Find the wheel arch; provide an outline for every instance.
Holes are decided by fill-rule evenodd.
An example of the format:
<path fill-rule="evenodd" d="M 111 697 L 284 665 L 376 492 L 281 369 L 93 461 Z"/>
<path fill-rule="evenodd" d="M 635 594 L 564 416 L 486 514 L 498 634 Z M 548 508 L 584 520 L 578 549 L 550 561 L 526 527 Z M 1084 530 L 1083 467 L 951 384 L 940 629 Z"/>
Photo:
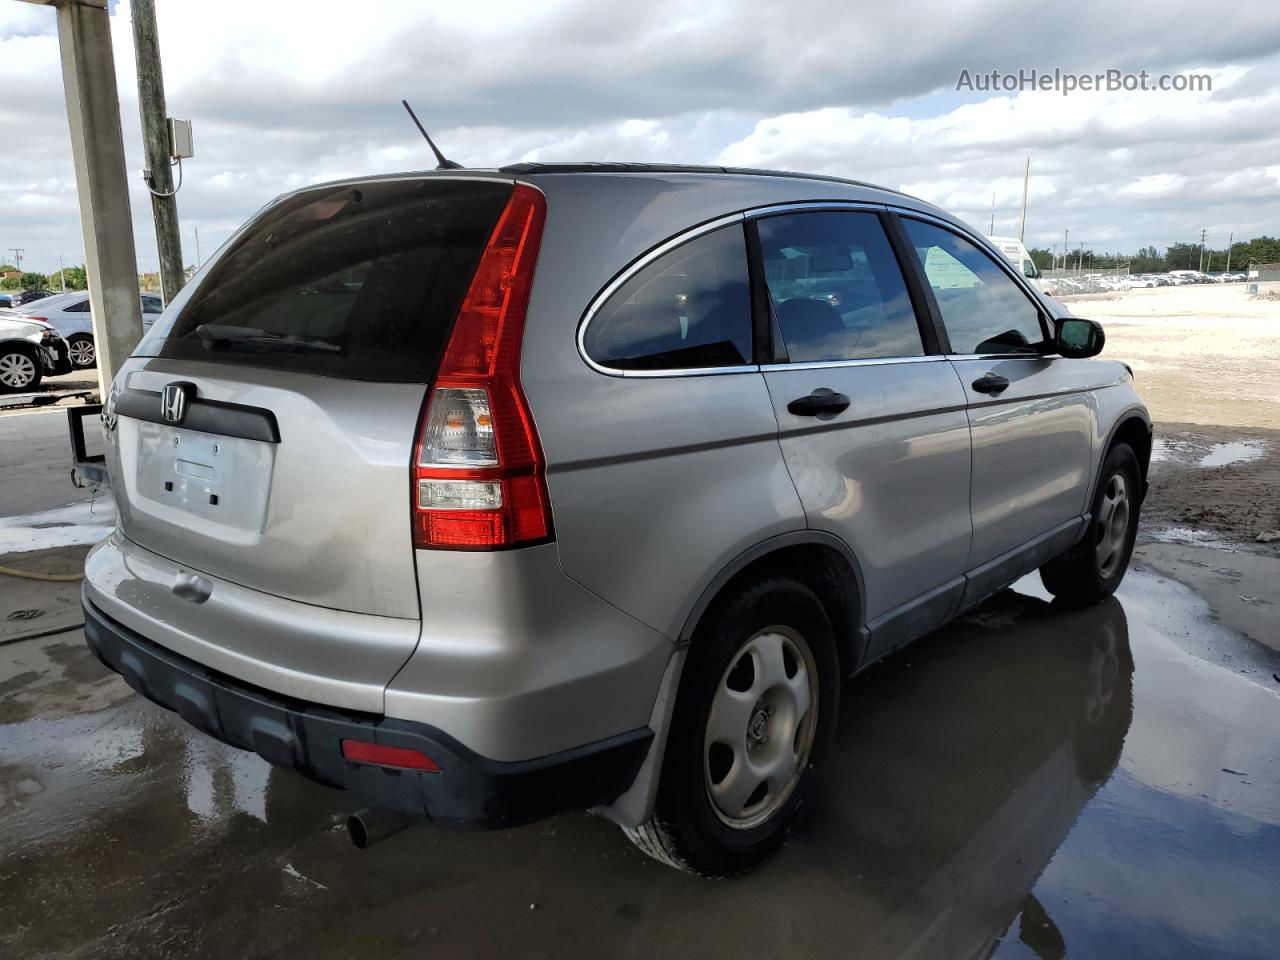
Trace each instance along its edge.
<path fill-rule="evenodd" d="M 1147 480 L 1153 445 L 1153 428 L 1147 412 L 1139 408 L 1133 408 L 1126 411 L 1118 417 L 1110 432 L 1098 462 L 1100 475 L 1101 466 L 1114 447 L 1120 443 L 1127 443 L 1134 451 L 1139 463 L 1142 485 L 1141 495 L 1144 500 L 1148 484 Z M 1095 475 L 1087 502 L 1092 504 L 1092 498 L 1100 477 Z"/>
<path fill-rule="evenodd" d="M 784 575 L 797 579 L 813 589 L 835 628 L 842 676 L 853 673 L 866 653 L 867 635 L 865 628 L 865 590 L 861 569 L 856 556 L 844 540 L 828 533 L 810 529 L 781 534 L 760 542 L 739 554 L 715 575 L 704 588 L 688 615 L 677 639 L 681 644 L 690 642 L 707 615 L 721 600 L 732 595 L 744 583 L 769 575 Z"/>

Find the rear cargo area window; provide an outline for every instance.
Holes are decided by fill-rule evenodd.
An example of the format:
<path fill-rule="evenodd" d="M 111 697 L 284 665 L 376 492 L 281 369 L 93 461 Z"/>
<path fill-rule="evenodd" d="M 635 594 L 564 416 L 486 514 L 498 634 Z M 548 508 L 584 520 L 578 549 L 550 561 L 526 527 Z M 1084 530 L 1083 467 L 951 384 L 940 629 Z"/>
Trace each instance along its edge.
<path fill-rule="evenodd" d="M 733 224 L 688 242 L 663 255 L 630 278 L 604 305 L 586 329 L 585 344 L 588 355 L 600 365 L 623 370 L 663 370 L 737 366 L 749 363 L 752 355 L 752 320 L 744 235 L 740 224 Z"/>
<path fill-rule="evenodd" d="M 357 380 L 404 382 L 430 381 L 482 252 L 512 190 L 511 183 L 422 178 L 319 188 L 289 197 L 265 211 L 231 243 L 184 306 L 159 322 L 140 346 L 138 355 L 270 367 Z"/>

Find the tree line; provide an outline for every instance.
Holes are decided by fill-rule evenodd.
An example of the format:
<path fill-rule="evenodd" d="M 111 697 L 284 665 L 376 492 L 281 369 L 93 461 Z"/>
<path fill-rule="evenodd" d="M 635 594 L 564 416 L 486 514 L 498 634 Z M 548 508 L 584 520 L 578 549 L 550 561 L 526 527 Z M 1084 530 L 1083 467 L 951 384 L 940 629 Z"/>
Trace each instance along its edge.
<path fill-rule="evenodd" d="M 30 290 L 39 289 L 62 290 L 64 283 L 67 290 L 87 290 L 87 273 L 84 265 L 67 267 L 47 275 L 36 272 L 24 272 L 15 276 L 3 276 L 7 274 L 17 274 L 17 268 L 11 264 L 0 264 L 0 290 Z"/>
<path fill-rule="evenodd" d="M 1174 243 L 1162 252 L 1154 246 L 1143 247 L 1134 254 L 1099 252 L 1089 249 L 1070 251 L 1065 265 L 1073 269 L 1079 262 L 1084 270 L 1108 270 L 1128 268 L 1133 273 L 1154 273 L 1175 270 L 1199 269 L 1201 265 L 1201 246 L 1194 243 Z M 1245 271 L 1250 262 L 1263 263 L 1280 263 L 1280 239 L 1268 236 L 1263 236 L 1232 244 L 1230 250 L 1230 263 L 1232 271 Z M 1216 249 L 1205 246 L 1203 264 L 1206 271 L 1223 271 L 1227 268 L 1228 252 L 1226 247 Z M 1054 267 L 1055 255 L 1048 249 L 1032 248 L 1029 252 L 1037 267 L 1043 270 Z"/>

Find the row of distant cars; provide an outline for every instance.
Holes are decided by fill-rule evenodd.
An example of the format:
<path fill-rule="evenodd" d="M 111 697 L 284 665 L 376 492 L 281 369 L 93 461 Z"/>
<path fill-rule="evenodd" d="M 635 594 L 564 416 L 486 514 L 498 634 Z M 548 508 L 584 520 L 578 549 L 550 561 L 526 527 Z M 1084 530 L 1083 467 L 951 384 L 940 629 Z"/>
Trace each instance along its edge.
<path fill-rule="evenodd" d="M 46 291 L 27 291 L 10 296 L 8 306 L 0 301 L 0 393 L 24 392 L 36 389 L 43 378 L 95 366 L 97 358 L 91 315 L 90 299 L 87 292 L 54 293 Z M 159 296 L 144 293 L 139 296 L 145 329 L 163 309 L 163 302 Z"/>
<path fill-rule="evenodd" d="M 1040 282 L 1045 292 L 1053 296 L 1126 291 L 1131 289 L 1206 284 L 1243 282 L 1248 279 L 1246 273 L 1208 273 L 1187 270 L 1166 273 L 1123 275 L 1089 274 L 1073 277 L 1042 277 Z"/>

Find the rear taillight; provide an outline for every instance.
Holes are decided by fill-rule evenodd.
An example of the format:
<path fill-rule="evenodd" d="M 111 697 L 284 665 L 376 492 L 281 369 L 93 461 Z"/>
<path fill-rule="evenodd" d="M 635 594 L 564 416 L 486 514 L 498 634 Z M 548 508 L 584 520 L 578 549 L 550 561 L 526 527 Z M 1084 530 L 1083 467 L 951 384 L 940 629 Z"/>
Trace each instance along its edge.
<path fill-rule="evenodd" d="M 38 316 L 33 316 L 29 315 L 24 318 L 29 321 L 43 323 L 47 324 L 49 322 L 46 317 Z"/>
<path fill-rule="evenodd" d="M 482 256 L 456 320 L 421 421 L 414 463 L 412 501 L 415 546 L 419 548 L 488 550 L 526 545 L 553 539 L 543 455 L 529 407 L 519 383 L 519 362 L 525 315 L 545 217 L 545 201 L 540 191 L 517 184 Z"/>

